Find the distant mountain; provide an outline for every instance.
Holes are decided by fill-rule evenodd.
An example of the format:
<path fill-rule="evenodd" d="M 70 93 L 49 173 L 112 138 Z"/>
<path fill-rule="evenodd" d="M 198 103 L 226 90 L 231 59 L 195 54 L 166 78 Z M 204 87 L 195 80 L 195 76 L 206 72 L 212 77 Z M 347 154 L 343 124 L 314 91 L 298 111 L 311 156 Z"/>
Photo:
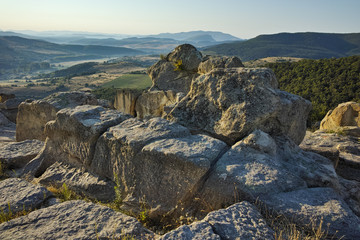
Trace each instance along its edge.
<path fill-rule="evenodd" d="M 213 31 L 190 31 L 190 32 L 170 33 L 162 33 L 155 35 L 150 35 L 150 36 L 158 38 L 170 38 L 181 41 L 200 36 L 208 35 L 212 37 L 215 41 L 216 42 L 234 41 L 238 41 L 241 40 L 241 39 L 226 33 L 219 32 Z"/>
<path fill-rule="evenodd" d="M 205 52 L 220 55 L 226 55 L 239 56 L 243 61 L 247 61 L 261 58 L 272 57 L 294 57 L 315 59 L 326 58 L 351 56 L 360 54 L 360 33 L 341 34 L 327 33 L 316 33 L 308 32 L 306 33 L 282 33 L 270 35 L 262 35 L 246 41 L 228 43 L 212 46 L 204 49 Z"/>
<path fill-rule="evenodd" d="M 39 40 L 30 39 L 14 36 L 2 36 L 0 39 L 0 74 L 3 74 L 12 69 L 18 69 L 22 70 L 27 69 L 29 64 L 36 62 L 57 62 L 69 60 L 96 59 L 110 57 L 137 55 L 143 54 L 143 52 L 137 50 L 121 47 L 100 46 L 94 45 L 62 45 Z"/>

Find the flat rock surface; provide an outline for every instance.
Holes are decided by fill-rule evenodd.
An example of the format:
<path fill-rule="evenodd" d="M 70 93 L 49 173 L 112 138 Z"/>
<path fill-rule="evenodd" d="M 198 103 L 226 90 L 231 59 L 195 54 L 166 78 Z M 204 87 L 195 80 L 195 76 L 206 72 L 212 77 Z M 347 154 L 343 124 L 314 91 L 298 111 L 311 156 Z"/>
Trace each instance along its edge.
<path fill-rule="evenodd" d="M 161 240 L 179 239 L 183 240 L 202 239 L 226 239 L 230 240 L 234 239 L 259 239 L 263 240 L 274 239 L 274 233 L 268 226 L 266 222 L 256 208 L 248 202 L 242 202 L 233 205 L 225 209 L 214 211 L 208 214 L 202 221 L 187 225 L 182 226 L 162 236 Z"/>
<path fill-rule="evenodd" d="M 9 168 L 20 168 L 24 166 L 40 152 L 44 145 L 44 142 L 37 140 L 24 140 L 26 141 L 19 142 L 15 142 L 1 143 L 0 146 L 0 161 L 1 161 Z"/>
<path fill-rule="evenodd" d="M 24 210 L 29 210 L 41 207 L 41 206 L 48 198 L 52 196 L 52 193 L 45 188 L 38 185 L 35 185 L 24 180 L 17 178 L 11 178 L 0 181 L 0 209 L 4 209 L 4 212 L 8 212 L 10 204 L 11 212 L 14 213 Z"/>
<path fill-rule="evenodd" d="M 58 162 L 49 167 L 37 180 L 40 184 L 45 185 L 54 185 L 60 188 L 64 182 L 68 187 L 68 188 L 88 197 L 94 199 L 98 200 L 102 202 L 108 202 L 113 201 L 115 196 L 114 187 L 114 183 L 108 180 L 101 178 L 83 170 L 76 168 L 64 163 Z"/>
<path fill-rule="evenodd" d="M 296 223 L 305 227 L 313 221 L 314 220 L 317 226 L 322 218 L 324 229 L 329 225 L 328 233 L 330 237 L 335 235 L 337 239 L 344 235 L 346 239 L 358 239 L 360 235 L 360 220 L 350 209 L 347 205 L 336 193 L 333 189 L 327 188 L 312 188 L 308 189 L 304 189 L 291 192 L 277 194 L 270 197 L 265 202 L 270 208 L 284 215 L 289 219 L 293 219 Z"/>
<path fill-rule="evenodd" d="M 152 239 L 155 234 L 146 229 L 134 218 L 130 217 L 106 207 L 83 201 L 68 201 L 63 203 L 54 205 L 50 207 L 34 211 L 27 215 L 4 223 L 0 225 L 1 238 L 4 240 L 27 239 L 77 239 L 120 239 L 127 236 L 136 239 Z"/>

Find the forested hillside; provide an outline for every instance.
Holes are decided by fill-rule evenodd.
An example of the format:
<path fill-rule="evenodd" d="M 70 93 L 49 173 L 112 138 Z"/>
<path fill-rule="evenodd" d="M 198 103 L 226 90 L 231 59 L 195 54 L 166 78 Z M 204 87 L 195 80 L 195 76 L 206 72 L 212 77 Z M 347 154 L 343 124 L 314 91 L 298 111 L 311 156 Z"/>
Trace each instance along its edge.
<path fill-rule="evenodd" d="M 360 56 L 354 56 L 350 57 L 315 60 L 302 60 L 298 62 L 288 63 L 269 63 L 264 66 L 272 68 L 276 75 L 279 82 L 280 89 L 299 95 L 311 101 L 313 105 L 313 109 L 309 118 L 309 124 L 312 124 L 322 119 L 330 109 L 332 109 L 340 103 L 348 101 L 355 101 L 360 102 Z"/>

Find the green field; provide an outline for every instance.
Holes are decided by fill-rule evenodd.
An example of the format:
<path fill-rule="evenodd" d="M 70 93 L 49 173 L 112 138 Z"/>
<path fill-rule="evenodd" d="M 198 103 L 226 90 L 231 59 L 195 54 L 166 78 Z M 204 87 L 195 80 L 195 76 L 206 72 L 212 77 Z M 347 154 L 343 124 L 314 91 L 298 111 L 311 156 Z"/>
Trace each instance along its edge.
<path fill-rule="evenodd" d="M 102 85 L 103 88 L 120 88 L 139 89 L 143 89 L 147 88 L 151 86 L 152 82 L 150 78 L 147 74 L 126 74 L 110 82 L 108 82 Z"/>

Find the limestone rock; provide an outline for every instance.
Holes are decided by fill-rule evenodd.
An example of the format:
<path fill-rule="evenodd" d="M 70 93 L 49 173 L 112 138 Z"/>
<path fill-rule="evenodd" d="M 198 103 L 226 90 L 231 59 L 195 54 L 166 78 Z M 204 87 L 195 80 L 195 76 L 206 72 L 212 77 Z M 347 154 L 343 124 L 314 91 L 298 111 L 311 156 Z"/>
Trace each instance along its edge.
<path fill-rule="evenodd" d="M 3 125 L 0 124 L 0 143 L 5 142 L 15 142 L 16 140 L 15 133 L 16 135 L 16 126 L 14 123 L 10 122 L 7 123 L 9 124 Z M 1 119 L 0 120 L 1 123 Z M 0 117 L 1 118 L 1 115 Z"/>
<path fill-rule="evenodd" d="M 22 141 L 28 139 L 36 139 L 44 141 L 46 137 L 44 131 L 45 125 L 48 121 L 56 119 L 56 112 L 63 108 L 70 107 L 72 108 L 79 105 L 96 105 L 97 101 L 95 97 L 90 93 L 78 92 L 59 92 L 61 93 L 56 93 L 47 97 L 42 100 L 30 101 L 26 101 L 20 104 L 19 107 L 17 119 L 16 138 L 17 141 Z"/>
<path fill-rule="evenodd" d="M 205 57 L 201 63 L 200 63 L 198 68 L 198 72 L 202 74 L 205 74 L 211 71 L 216 68 L 233 68 L 244 67 L 244 66 L 239 58 L 235 57 L 216 57 L 208 56 L 210 57 Z"/>
<path fill-rule="evenodd" d="M 14 94 L 10 94 L 0 93 L 0 103 L 2 103 L 8 100 L 9 99 L 15 98 L 15 95 Z"/>
<path fill-rule="evenodd" d="M 305 134 L 307 116 L 311 108 L 310 102 L 298 96 L 278 90 L 277 87 L 277 81 L 273 72 L 269 69 L 259 68 L 255 69 L 239 68 L 231 69 L 216 69 L 195 79 L 192 83 L 191 90 L 188 95 L 179 102 L 167 117 L 170 120 L 175 121 L 191 129 L 203 131 L 223 140 L 232 145 L 236 142 L 249 134 L 256 129 L 260 129 L 265 132 L 272 134 L 282 134 L 290 137 L 295 143 L 299 144 L 302 140 Z"/>
<path fill-rule="evenodd" d="M 262 199 L 268 195 L 316 186 L 329 186 L 339 190 L 340 186 L 334 168 L 329 160 L 317 154 L 302 151 L 299 147 L 287 139 L 278 138 L 274 139 L 264 132 L 257 130 L 241 141 L 232 146 L 232 148 L 223 155 L 215 165 L 199 196 L 199 201 L 193 204 L 200 204 L 199 208 L 206 212 L 209 211 L 208 207 L 201 202 L 207 201 L 214 209 L 219 209 L 225 204 L 231 204 L 238 201 L 247 200 Z"/>
<path fill-rule="evenodd" d="M 176 103 L 177 98 L 175 92 L 174 92 L 170 90 L 168 91 L 151 91 L 142 93 L 138 98 L 136 102 L 136 106 L 135 108 L 136 112 L 136 116 L 140 118 L 153 117 L 162 117 L 165 113 L 164 107 L 165 109 L 165 107 L 173 104 Z"/>
<path fill-rule="evenodd" d="M 19 99 L 15 98 L 11 98 L 0 104 L 0 109 L 10 110 L 13 109 L 17 109 L 19 105 L 22 101 Z"/>
<path fill-rule="evenodd" d="M 360 103 L 352 102 L 347 102 L 338 105 L 334 110 L 329 111 L 321 122 L 320 126 L 320 130 L 325 130 L 339 132 L 337 131 L 343 132 L 344 130 L 347 134 L 355 136 L 360 137 Z"/>
<path fill-rule="evenodd" d="M 114 108 L 124 113 L 129 114 L 135 117 L 136 116 L 135 105 L 138 98 L 141 94 L 141 90 L 123 89 L 119 89 L 116 94 L 114 102 Z"/>
<path fill-rule="evenodd" d="M 9 204 L 12 213 L 14 214 L 23 210 L 29 211 L 39 207 L 50 197 L 52 197 L 52 193 L 45 188 L 38 185 L 32 184 L 24 180 L 17 178 L 10 178 L 0 181 L 0 212 L 4 211 L 5 213 L 9 211 Z M 0 229 L 1 237 L 3 237 L 3 233 Z"/>
<path fill-rule="evenodd" d="M 18 142 L 2 143 L 0 146 L 0 161 L 8 168 L 12 169 L 16 168 L 20 168 L 24 166 L 39 153 L 44 146 L 44 142 L 37 140 L 24 140 L 26 141 Z"/>
<path fill-rule="evenodd" d="M 353 180 L 349 180 L 339 177 L 339 181 L 341 185 L 341 194 L 345 201 L 355 214 L 359 217 L 360 217 L 360 182 Z"/>
<path fill-rule="evenodd" d="M 148 73 L 153 83 L 150 91 L 157 90 L 162 90 L 164 91 L 171 90 L 177 93 L 180 92 L 187 93 L 190 89 L 191 84 L 192 80 L 198 76 L 197 69 L 199 65 L 202 60 L 202 56 L 200 52 L 194 47 L 188 44 L 184 44 L 177 47 L 172 52 L 168 54 L 166 58 L 159 61 L 155 64 L 149 68 Z M 180 65 L 180 69 L 176 69 L 176 64 Z"/>
<path fill-rule="evenodd" d="M 311 221 L 315 221 L 317 227 L 321 219 L 323 220 L 323 229 L 325 230 L 329 226 L 327 235 L 331 237 L 335 235 L 337 239 L 344 235 L 346 239 L 357 239 L 360 235 L 360 220 L 349 208 L 346 204 L 336 193 L 333 189 L 327 188 L 312 188 L 310 189 L 303 189 L 291 192 L 277 194 L 270 197 L 265 202 L 270 208 L 284 215 L 289 219 L 293 219 L 294 222 L 305 228 L 311 228 Z"/>
<path fill-rule="evenodd" d="M 268 226 L 266 222 L 256 208 L 249 203 L 244 201 L 233 205 L 225 209 L 214 211 L 208 214 L 202 221 L 187 225 L 182 226 L 166 234 L 159 239 L 163 240 L 178 239 L 184 240 L 201 239 L 230 239 L 228 240 L 237 239 L 260 239 L 264 240 L 270 239 L 274 239 L 273 231 Z"/>
<path fill-rule="evenodd" d="M 4 126 L 9 124 L 10 122 L 8 118 L 3 114 L 0 112 L 0 126 Z"/>
<path fill-rule="evenodd" d="M 117 124 L 130 117 L 129 115 L 126 115 L 114 110 L 108 110 L 98 106 L 83 105 L 72 108 L 66 108 L 59 111 L 56 116 L 56 119 L 47 123 L 46 126 L 45 133 L 47 137 L 43 151 L 25 167 L 24 174 L 39 176 L 51 165 L 57 161 L 68 163 L 74 166 L 87 168 L 90 166 L 94 153 L 96 143 L 100 135 L 105 132 L 108 128 Z"/>
<path fill-rule="evenodd" d="M 135 239 L 151 239 L 155 237 L 155 234 L 145 228 L 134 218 L 130 217 L 106 207 L 83 201 L 68 201 L 47 208 L 34 211 L 27 215 L 1 224 L 0 229 L 2 239 L 6 240 L 23 239 L 113 239 L 121 239 L 127 237 L 131 237 Z"/>
<path fill-rule="evenodd" d="M 7 117 L 5 118 L 8 118 L 11 122 L 16 123 L 17 113 L 18 113 L 18 109 L 14 108 L 16 109 L 0 109 L 0 113 L 1 113 Z"/>
<path fill-rule="evenodd" d="M 65 182 L 68 188 L 74 191 L 91 199 L 95 199 L 102 202 L 110 202 L 114 200 L 115 195 L 114 188 L 115 186 L 113 182 L 99 177 L 92 174 L 86 171 L 76 168 L 64 163 L 56 162 L 45 171 L 37 180 L 40 184 L 48 186 L 55 186 L 60 188 Z"/>
<path fill-rule="evenodd" d="M 356 137 L 345 135 L 341 135 L 333 133 L 328 133 L 323 130 L 319 130 L 313 133 L 307 132 L 306 136 L 300 146 L 303 149 L 309 151 L 313 151 L 331 159 L 335 162 L 336 170 L 338 174 L 347 179 L 360 181 L 360 143 Z"/>

